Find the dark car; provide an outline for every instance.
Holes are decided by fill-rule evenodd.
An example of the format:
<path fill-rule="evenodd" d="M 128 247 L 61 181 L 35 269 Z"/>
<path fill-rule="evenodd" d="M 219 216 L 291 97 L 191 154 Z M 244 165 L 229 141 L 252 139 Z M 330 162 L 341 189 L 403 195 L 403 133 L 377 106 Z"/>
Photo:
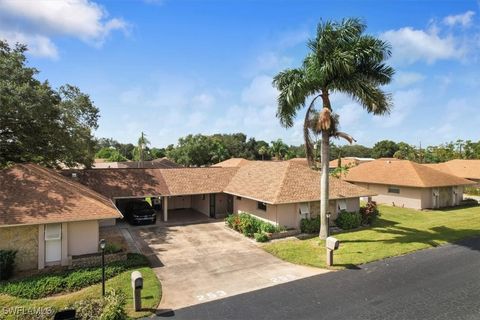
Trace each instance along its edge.
<path fill-rule="evenodd" d="M 155 224 L 156 222 L 156 212 L 147 201 L 141 200 L 134 200 L 127 203 L 125 209 L 125 216 L 128 221 L 132 224 L 146 224 L 150 223 Z"/>

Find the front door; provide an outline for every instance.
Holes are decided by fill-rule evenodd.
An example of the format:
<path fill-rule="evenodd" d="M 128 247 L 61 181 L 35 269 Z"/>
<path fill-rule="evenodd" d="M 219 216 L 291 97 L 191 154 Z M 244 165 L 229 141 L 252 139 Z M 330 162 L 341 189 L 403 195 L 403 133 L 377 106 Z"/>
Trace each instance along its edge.
<path fill-rule="evenodd" d="M 216 209 L 216 204 L 215 206 L 216 200 L 216 195 L 214 194 L 210 194 L 210 211 L 209 211 L 211 219 L 216 217 L 215 213 Z"/>
<path fill-rule="evenodd" d="M 227 214 L 232 214 L 233 212 L 233 202 L 234 200 L 232 195 L 227 195 Z"/>

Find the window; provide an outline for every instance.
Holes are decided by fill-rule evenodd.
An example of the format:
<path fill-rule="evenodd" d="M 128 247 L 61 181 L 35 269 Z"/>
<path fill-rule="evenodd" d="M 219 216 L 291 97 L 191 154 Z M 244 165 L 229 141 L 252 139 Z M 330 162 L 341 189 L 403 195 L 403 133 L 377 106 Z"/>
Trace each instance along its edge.
<path fill-rule="evenodd" d="M 309 208 L 309 204 L 307 203 L 301 203 L 300 206 L 300 214 L 304 215 L 308 215 L 310 212 Z"/>
<path fill-rule="evenodd" d="M 259 210 L 266 211 L 267 209 L 267 204 L 263 202 L 257 202 L 257 207 Z"/>
<path fill-rule="evenodd" d="M 61 238 L 61 224 L 49 224 L 45 225 L 45 239 L 46 241 L 53 240 L 60 240 Z"/>
<path fill-rule="evenodd" d="M 347 205 L 346 200 L 342 199 L 343 200 L 339 200 L 338 199 L 337 204 L 339 211 L 343 211 L 345 210 L 346 212 L 347 208 Z"/>
<path fill-rule="evenodd" d="M 242 200 L 242 197 L 238 196 L 235 198 L 238 200 Z"/>
<path fill-rule="evenodd" d="M 394 193 L 398 194 L 400 193 L 400 189 L 399 187 L 389 186 L 388 189 L 388 193 Z"/>

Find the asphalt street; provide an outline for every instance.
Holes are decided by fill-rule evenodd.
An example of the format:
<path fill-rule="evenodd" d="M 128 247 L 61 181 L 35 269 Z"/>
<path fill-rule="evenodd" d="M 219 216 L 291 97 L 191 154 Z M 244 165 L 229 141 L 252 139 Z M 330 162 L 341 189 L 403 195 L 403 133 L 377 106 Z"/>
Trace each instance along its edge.
<path fill-rule="evenodd" d="M 182 319 L 343 319 L 449 319 L 480 319 L 480 238 L 472 238 L 458 243 L 420 251 L 410 254 L 363 265 L 356 269 L 345 270 L 311 277 L 190 307 L 168 311 L 158 316 L 159 319 L 167 318 Z"/>

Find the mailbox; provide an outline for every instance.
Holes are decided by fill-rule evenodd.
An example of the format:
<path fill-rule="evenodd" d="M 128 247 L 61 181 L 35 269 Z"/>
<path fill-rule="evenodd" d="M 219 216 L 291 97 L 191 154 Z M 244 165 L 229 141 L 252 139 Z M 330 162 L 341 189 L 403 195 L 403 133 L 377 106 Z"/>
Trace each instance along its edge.
<path fill-rule="evenodd" d="M 339 240 L 333 237 L 327 237 L 326 241 L 326 245 L 327 249 L 332 250 L 337 250 L 339 247 Z"/>
<path fill-rule="evenodd" d="M 143 278 L 140 272 L 138 271 L 133 271 L 131 275 L 132 288 L 135 290 L 136 289 L 143 289 Z"/>

